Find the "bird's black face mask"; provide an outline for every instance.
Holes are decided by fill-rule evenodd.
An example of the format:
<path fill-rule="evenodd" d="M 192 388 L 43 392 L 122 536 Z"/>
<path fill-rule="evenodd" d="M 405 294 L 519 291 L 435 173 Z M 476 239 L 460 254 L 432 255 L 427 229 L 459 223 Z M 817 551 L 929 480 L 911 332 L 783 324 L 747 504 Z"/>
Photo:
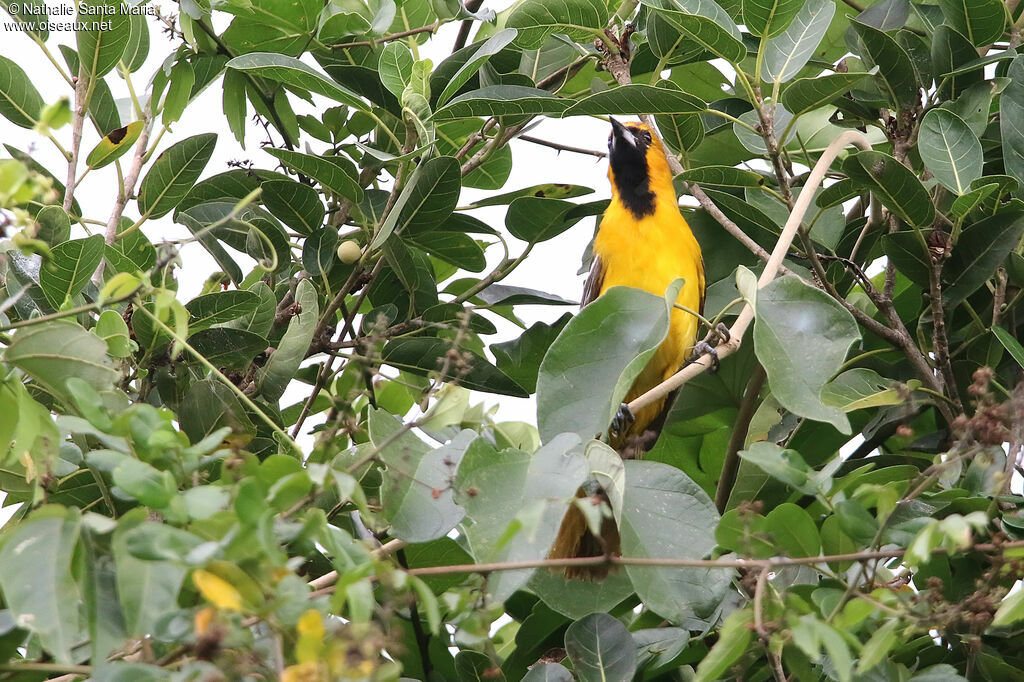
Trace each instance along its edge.
<path fill-rule="evenodd" d="M 649 174 L 646 155 L 651 143 L 651 137 L 648 131 L 632 126 L 626 126 L 611 118 L 612 132 L 609 138 L 609 160 L 616 189 L 624 206 L 638 219 L 653 214 L 655 197 L 649 186 Z"/>

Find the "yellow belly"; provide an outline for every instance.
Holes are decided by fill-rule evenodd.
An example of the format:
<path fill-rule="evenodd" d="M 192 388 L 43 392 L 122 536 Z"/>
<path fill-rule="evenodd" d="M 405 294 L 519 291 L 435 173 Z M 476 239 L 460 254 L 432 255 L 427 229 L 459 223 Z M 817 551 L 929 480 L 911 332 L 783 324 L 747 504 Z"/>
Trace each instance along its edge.
<path fill-rule="evenodd" d="M 637 220 L 630 213 L 613 202 L 604 217 L 594 245 L 594 254 L 600 257 L 604 268 L 602 292 L 613 286 L 631 286 L 663 297 L 671 281 L 684 277 L 685 283 L 677 298 L 678 304 L 695 311 L 699 310 L 704 286 L 703 267 L 699 247 L 688 226 L 674 206 L 659 207 L 653 215 Z M 675 308 L 671 315 L 669 333 L 648 364 L 635 381 L 626 397 L 626 402 L 633 400 L 675 373 L 685 362 L 696 339 L 699 321 L 696 316 Z M 639 434 L 658 416 L 664 404 L 663 399 L 638 411 L 628 435 Z"/>

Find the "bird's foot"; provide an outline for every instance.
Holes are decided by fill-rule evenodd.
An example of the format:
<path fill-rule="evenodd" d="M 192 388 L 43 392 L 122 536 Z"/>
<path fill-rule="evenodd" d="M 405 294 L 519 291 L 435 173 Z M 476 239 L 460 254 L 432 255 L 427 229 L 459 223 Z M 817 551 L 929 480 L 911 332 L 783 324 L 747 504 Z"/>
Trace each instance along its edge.
<path fill-rule="evenodd" d="M 693 346 L 689 359 L 690 362 L 695 362 L 704 355 L 709 355 L 711 358 L 711 364 L 707 371 L 714 373 L 718 371 L 720 363 L 717 351 L 707 340 L 701 340 Z"/>
<path fill-rule="evenodd" d="M 635 416 L 626 403 L 622 403 L 611 423 L 611 431 L 616 434 L 624 434 L 629 427 L 635 422 Z"/>
<path fill-rule="evenodd" d="M 729 329 L 723 322 L 719 322 L 711 332 L 710 331 L 708 337 L 714 336 L 718 338 L 720 343 L 728 343 L 731 339 L 731 334 Z"/>

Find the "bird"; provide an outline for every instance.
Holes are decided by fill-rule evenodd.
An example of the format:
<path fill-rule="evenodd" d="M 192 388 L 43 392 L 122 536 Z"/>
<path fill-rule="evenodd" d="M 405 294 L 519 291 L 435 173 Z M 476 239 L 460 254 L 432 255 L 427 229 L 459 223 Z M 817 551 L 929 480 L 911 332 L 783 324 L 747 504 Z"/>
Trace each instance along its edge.
<path fill-rule="evenodd" d="M 651 439 L 647 431 L 665 410 L 667 398 L 662 398 L 632 413 L 626 404 L 667 379 L 683 366 L 695 347 L 705 352 L 708 343 L 696 341 L 700 319 L 687 310 L 703 313 L 705 282 L 701 248 L 679 208 L 665 147 L 653 129 L 645 123 L 622 123 L 612 117 L 608 148 L 611 201 L 602 218 L 593 246 L 594 256 L 580 306 L 588 305 L 613 286 L 630 286 L 662 297 L 672 281 L 682 277 L 685 281 L 676 302 L 685 309 L 672 309 L 668 334 L 633 383 L 609 430 L 609 444 L 620 451 L 642 451 Z M 567 510 L 548 558 L 611 556 L 620 553 L 618 528 L 606 512 L 601 521 L 599 536 L 595 536 L 578 504 L 608 505 L 608 496 L 595 481 L 588 481 L 577 493 L 577 499 Z M 595 580 L 606 578 L 609 563 L 590 566 L 566 567 L 565 577 Z"/>

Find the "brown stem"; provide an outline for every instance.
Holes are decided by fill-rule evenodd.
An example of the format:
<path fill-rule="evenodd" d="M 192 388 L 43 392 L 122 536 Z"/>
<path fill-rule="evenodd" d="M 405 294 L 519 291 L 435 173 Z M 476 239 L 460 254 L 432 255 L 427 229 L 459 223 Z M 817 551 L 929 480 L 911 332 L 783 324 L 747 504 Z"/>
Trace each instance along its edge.
<path fill-rule="evenodd" d="M 136 144 L 131 163 L 123 183 L 118 189 L 118 193 L 113 210 L 108 220 L 105 232 L 105 244 L 113 244 L 117 237 L 120 221 L 127 203 L 133 195 L 135 190 L 135 185 L 141 172 L 151 131 L 152 118 L 150 105 L 147 106 L 144 116 L 144 126 Z"/>
<path fill-rule="evenodd" d="M 465 19 L 460 26 L 459 32 L 456 38 L 452 51 L 453 53 L 464 47 L 467 43 L 470 31 L 471 31 L 474 19 Z M 466 0 L 465 5 L 466 12 L 473 13 L 478 11 L 483 3 L 483 0 Z"/>
<path fill-rule="evenodd" d="M 75 98 L 72 125 L 72 143 L 70 152 L 71 157 L 68 163 L 67 177 L 63 205 L 65 212 L 71 213 L 74 200 L 74 192 L 76 184 L 76 175 L 80 152 L 89 85 L 89 76 L 84 64 L 80 64 L 78 76 L 75 86 Z"/>
<path fill-rule="evenodd" d="M 739 458 L 738 453 L 745 443 L 751 419 L 756 411 L 757 401 L 767 375 L 764 369 L 759 363 L 746 386 L 733 427 L 715 497 L 715 504 L 720 514 L 724 513 L 730 496 L 735 483 L 739 465 Z"/>
<path fill-rule="evenodd" d="M 945 315 L 940 277 L 942 264 L 942 259 L 933 259 L 932 267 L 929 268 L 930 302 L 933 324 L 933 335 L 932 344 L 938 366 L 943 378 L 945 392 L 953 402 L 958 412 L 963 412 L 963 407 L 957 390 L 956 381 L 951 365 L 949 351 L 949 343 L 945 323 Z"/>
<path fill-rule="evenodd" d="M 434 33 L 441 24 L 440 19 L 432 24 L 411 29 L 384 36 L 375 40 L 359 41 L 331 45 L 330 48 L 334 50 L 359 47 L 373 47 L 380 44 L 422 33 Z"/>

